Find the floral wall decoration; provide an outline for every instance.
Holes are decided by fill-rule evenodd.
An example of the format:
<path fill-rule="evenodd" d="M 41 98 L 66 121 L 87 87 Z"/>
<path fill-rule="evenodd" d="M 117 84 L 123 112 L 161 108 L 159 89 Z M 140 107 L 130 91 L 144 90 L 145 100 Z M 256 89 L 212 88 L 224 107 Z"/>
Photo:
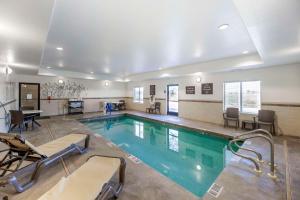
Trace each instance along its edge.
<path fill-rule="evenodd" d="M 79 98 L 85 96 L 87 96 L 87 91 L 88 89 L 82 84 L 76 82 L 72 82 L 68 80 L 69 81 L 65 81 L 62 83 L 53 82 L 49 82 L 42 84 L 41 85 L 41 97 L 44 98 L 48 97 L 55 98 Z"/>

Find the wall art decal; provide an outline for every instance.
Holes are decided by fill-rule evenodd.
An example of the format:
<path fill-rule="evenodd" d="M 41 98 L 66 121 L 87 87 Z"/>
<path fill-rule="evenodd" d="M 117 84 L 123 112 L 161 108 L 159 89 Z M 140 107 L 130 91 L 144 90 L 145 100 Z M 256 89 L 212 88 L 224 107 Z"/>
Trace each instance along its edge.
<path fill-rule="evenodd" d="M 44 98 L 49 98 L 47 97 L 56 98 L 79 98 L 83 96 L 87 96 L 87 93 L 88 89 L 82 84 L 74 82 L 72 82 L 68 80 L 69 81 L 65 81 L 62 83 L 53 82 L 49 82 L 42 84 L 41 85 L 41 97 Z"/>

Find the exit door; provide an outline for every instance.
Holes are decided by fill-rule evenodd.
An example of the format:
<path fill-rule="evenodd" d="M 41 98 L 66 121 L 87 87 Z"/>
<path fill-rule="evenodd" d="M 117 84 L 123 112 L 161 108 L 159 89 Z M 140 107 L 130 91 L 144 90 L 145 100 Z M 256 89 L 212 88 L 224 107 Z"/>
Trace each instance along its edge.
<path fill-rule="evenodd" d="M 178 92 L 179 86 L 177 85 L 168 85 L 167 88 L 167 114 L 169 115 L 173 115 L 178 116 Z"/>

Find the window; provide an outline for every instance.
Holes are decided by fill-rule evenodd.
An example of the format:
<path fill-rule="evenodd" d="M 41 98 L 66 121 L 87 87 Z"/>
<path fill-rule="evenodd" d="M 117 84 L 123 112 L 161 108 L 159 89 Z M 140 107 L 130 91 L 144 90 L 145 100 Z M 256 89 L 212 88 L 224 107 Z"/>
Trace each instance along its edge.
<path fill-rule="evenodd" d="M 135 87 L 133 93 L 133 101 L 139 103 L 143 103 L 143 87 Z"/>
<path fill-rule="evenodd" d="M 224 110 L 229 107 L 234 107 L 239 108 L 240 112 L 247 113 L 252 113 L 256 114 L 261 107 L 260 86 L 260 81 L 249 81 L 245 82 L 232 82 L 224 83 Z"/>

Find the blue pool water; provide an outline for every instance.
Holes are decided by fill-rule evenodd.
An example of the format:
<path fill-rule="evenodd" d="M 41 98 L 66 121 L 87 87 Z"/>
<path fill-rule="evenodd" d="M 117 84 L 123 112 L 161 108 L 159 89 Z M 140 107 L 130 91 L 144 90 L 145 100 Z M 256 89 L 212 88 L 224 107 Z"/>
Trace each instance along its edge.
<path fill-rule="evenodd" d="M 107 119 L 93 120 L 82 122 L 94 132 L 99 134 L 117 145 L 126 152 L 135 156 L 148 165 L 185 188 L 198 196 L 203 196 L 223 169 L 232 155 L 227 149 L 228 140 L 220 137 L 214 136 L 201 132 L 192 131 L 188 129 L 175 127 L 133 116 L 123 116 Z"/>

